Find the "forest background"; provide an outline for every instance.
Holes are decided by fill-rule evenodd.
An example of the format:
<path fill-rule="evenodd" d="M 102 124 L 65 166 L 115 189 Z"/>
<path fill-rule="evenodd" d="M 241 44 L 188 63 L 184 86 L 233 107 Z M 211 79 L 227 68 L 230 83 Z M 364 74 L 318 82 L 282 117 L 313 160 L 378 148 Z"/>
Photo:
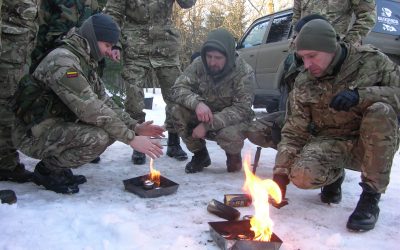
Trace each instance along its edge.
<path fill-rule="evenodd" d="M 265 15 L 281 10 L 289 8 L 293 6 L 293 0 L 212 0 L 197 0 L 195 6 L 189 9 L 182 9 L 175 2 L 172 19 L 181 36 L 180 59 L 182 71 L 189 64 L 191 55 L 195 52 L 200 50 L 201 46 L 209 32 L 214 29 L 221 27 L 225 28 L 231 32 L 237 40 L 240 38 L 250 24 L 256 19 Z M 119 64 L 108 60 L 106 69 L 103 78 L 108 89 L 118 103 L 122 104 L 124 97 L 124 85 L 120 74 L 122 69 L 123 59 Z M 147 88 L 153 88 L 158 86 L 157 79 L 153 76 Z M 100 5 L 104 6 L 107 0 L 98 0 Z"/>

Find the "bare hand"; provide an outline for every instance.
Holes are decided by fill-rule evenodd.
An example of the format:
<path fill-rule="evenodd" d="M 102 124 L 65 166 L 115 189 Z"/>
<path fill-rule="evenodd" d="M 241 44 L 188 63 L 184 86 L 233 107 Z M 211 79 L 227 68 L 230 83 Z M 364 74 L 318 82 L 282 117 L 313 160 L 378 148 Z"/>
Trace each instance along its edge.
<path fill-rule="evenodd" d="M 204 103 L 202 102 L 200 102 L 196 107 L 195 111 L 197 116 L 197 118 L 200 122 L 211 123 L 213 120 L 213 114 L 209 107 Z"/>
<path fill-rule="evenodd" d="M 134 149 L 145 154 L 150 157 L 154 159 L 159 158 L 163 153 L 162 149 L 163 147 L 156 141 L 150 139 L 149 137 L 145 136 L 135 136 L 135 138 L 130 142 L 130 146 Z"/>
<path fill-rule="evenodd" d="M 166 130 L 161 126 L 156 125 L 152 125 L 153 123 L 153 121 L 147 121 L 140 124 L 137 124 L 135 128 L 135 133 L 139 135 L 145 136 L 158 137 L 164 137 L 166 136 L 162 133 Z"/>
<path fill-rule="evenodd" d="M 200 123 L 200 124 L 196 126 L 197 127 L 193 129 L 192 136 L 194 138 L 200 138 L 200 139 L 204 138 L 207 132 L 206 127 L 205 129 L 204 123 Z"/>

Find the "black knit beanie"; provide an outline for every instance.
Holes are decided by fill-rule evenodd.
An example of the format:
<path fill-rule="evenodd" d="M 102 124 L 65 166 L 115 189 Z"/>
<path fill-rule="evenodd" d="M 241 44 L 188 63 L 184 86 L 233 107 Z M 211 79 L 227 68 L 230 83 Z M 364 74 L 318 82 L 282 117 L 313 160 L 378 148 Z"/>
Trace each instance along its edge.
<path fill-rule="evenodd" d="M 330 53 L 334 53 L 338 45 L 336 37 L 336 33 L 334 29 L 328 21 L 323 20 L 319 19 L 315 19 L 310 21 L 304 25 L 296 39 L 296 51 L 305 50 L 310 50 L 326 52 Z"/>
<path fill-rule="evenodd" d="M 120 31 L 120 30 L 117 24 L 112 18 L 111 16 L 104 14 L 100 13 L 92 16 L 92 20 L 93 28 L 98 42 L 99 41 L 108 42 L 114 45 L 119 41 Z"/>
<path fill-rule="evenodd" d="M 113 21 L 111 17 L 105 14 L 100 13 L 92 16 L 85 20 L 80 28 L 78 28 L 77 33 L 86 39 L 89 44 L 90 48 L 90 55 L 97 61 L 103 60 L 103 55 L 102 55 L 98 46 L 98 41 L 109 42 L 115 44 L 118 42 L 120 33 L 118 25 Z"/>

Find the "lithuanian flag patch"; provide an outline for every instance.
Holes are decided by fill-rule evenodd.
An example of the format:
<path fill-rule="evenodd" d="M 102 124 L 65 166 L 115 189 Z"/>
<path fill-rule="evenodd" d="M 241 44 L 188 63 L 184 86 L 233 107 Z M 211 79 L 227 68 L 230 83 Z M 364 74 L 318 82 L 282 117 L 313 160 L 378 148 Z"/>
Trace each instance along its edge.
<path fill-rule="evenodd" d="M 70 71 L 66 73 L 67 78 L 75 78 L 79 76 L 77 75 L 79 75 L 77 71 Z"/>

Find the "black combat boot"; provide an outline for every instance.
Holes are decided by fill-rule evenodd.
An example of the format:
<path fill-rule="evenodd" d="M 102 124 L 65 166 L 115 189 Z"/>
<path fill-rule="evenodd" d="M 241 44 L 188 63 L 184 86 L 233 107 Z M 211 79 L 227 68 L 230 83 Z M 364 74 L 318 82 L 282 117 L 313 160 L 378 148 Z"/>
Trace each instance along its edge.
<path fill-rule="evenodd" d="M 64 176 L 65 176 L 70 180 L 70 184 L 75 184 L 79 185 L 87 182 L 87 180 L 85 176 L 83 175 L 74 175 L 71 169 L 66 169 L 62 170 Z"/>
<path fill-rule="evenodd" d="M 0 181 L 11 181 L 21 183 L 32 181 L 33 177 L 33 173 L 25 169 L 25 168 L 24 164 L 20 163 L 13 169 L 15 170 L 0 170 Z"/>
<path fill-rule="evenodd" d="M 230 154 L 226 153 L 227 159 L 226 161 L 227 169 L 228 172 L 236 172 L 241 170 L 242 168 L 242 162 L 241 153 L 235 154 Z"/>
<path fill-rule="evenodd" d="M 209 156 L 208 151 L 206 147 L 205 147 L 199 151 L 195 152 L 194 155 L 189 163 L 186 165 L 185 170 L 186 173 L 193 173 L 200 172 L 202 171 L 204 167 L 208 167 L 211 163 L 210 157 Z"/>
<path fill-rule="evenodd" d="M 101 159 L 99 155 L 98 157 L 97 157 L 90 162 L 91 163 L 95 164 L 99 163 Z"/>
<path fill-rule="evenodd" d="M 350 216 L 347 223 L 347 229 L 355 231 L 367 231 L 373 229 L 378 219 L 379 214 L 380 210 L 378 205 L 381 195 L 382 194 L 378 193 L 365 183 L 360 183 L 360 185 L 363 189 L 363 191 L 356 207 L 352 214 Z"/>
<path fill-rule="evenodd" d="M 13 204 L 17 202 L 17 198 L 15 192 L 12 190 L 0 190 L 0 199 L 1 203 Z"/>
<path fill-rule="evenodd" d="M 34 182 L 38 185 L 42 185 L 48 190 L 53 191 L 57 193 L 69 194 L 78 193 L 79 191 L 78 184 L 74 182 L 71 176 L 72 171 L 60 170 L 51 170 L 45 166 L 41 160 L 36 166 L 34 172 Z"/>
<path fill-rule="evenodd" d="M 188 159 L 188 157 L 185 151 L 183 151 L 180 145 L 180 139 L 177 133 L 168 133 L 168 140 L 167 145 L 168 145 L 166 154 L 170 157 L 172 157 L 178 160 L 179 161 L 183 161 Z"/>
<path fill-rule="evenodd" d="M 342 198 L 341 186 L 344 180 L 345 176 L 345 172 L 343 169 L 343 172 L 341 176 L 334 182 L 328 185 L 324 186 L 321 190 L 321 194 L 320 198 L 323 203 L 328 203 L 328 204 L 332 203 L 336 204 L 340 203 L 340 202 Z"/>
<path fill-rule="evenodd" d="M 142 165 L 146 163 L 146 156 L 145 154 L 135 150 L 133 150 L 132 159 L 133 164 L 138 165 Z"/>

